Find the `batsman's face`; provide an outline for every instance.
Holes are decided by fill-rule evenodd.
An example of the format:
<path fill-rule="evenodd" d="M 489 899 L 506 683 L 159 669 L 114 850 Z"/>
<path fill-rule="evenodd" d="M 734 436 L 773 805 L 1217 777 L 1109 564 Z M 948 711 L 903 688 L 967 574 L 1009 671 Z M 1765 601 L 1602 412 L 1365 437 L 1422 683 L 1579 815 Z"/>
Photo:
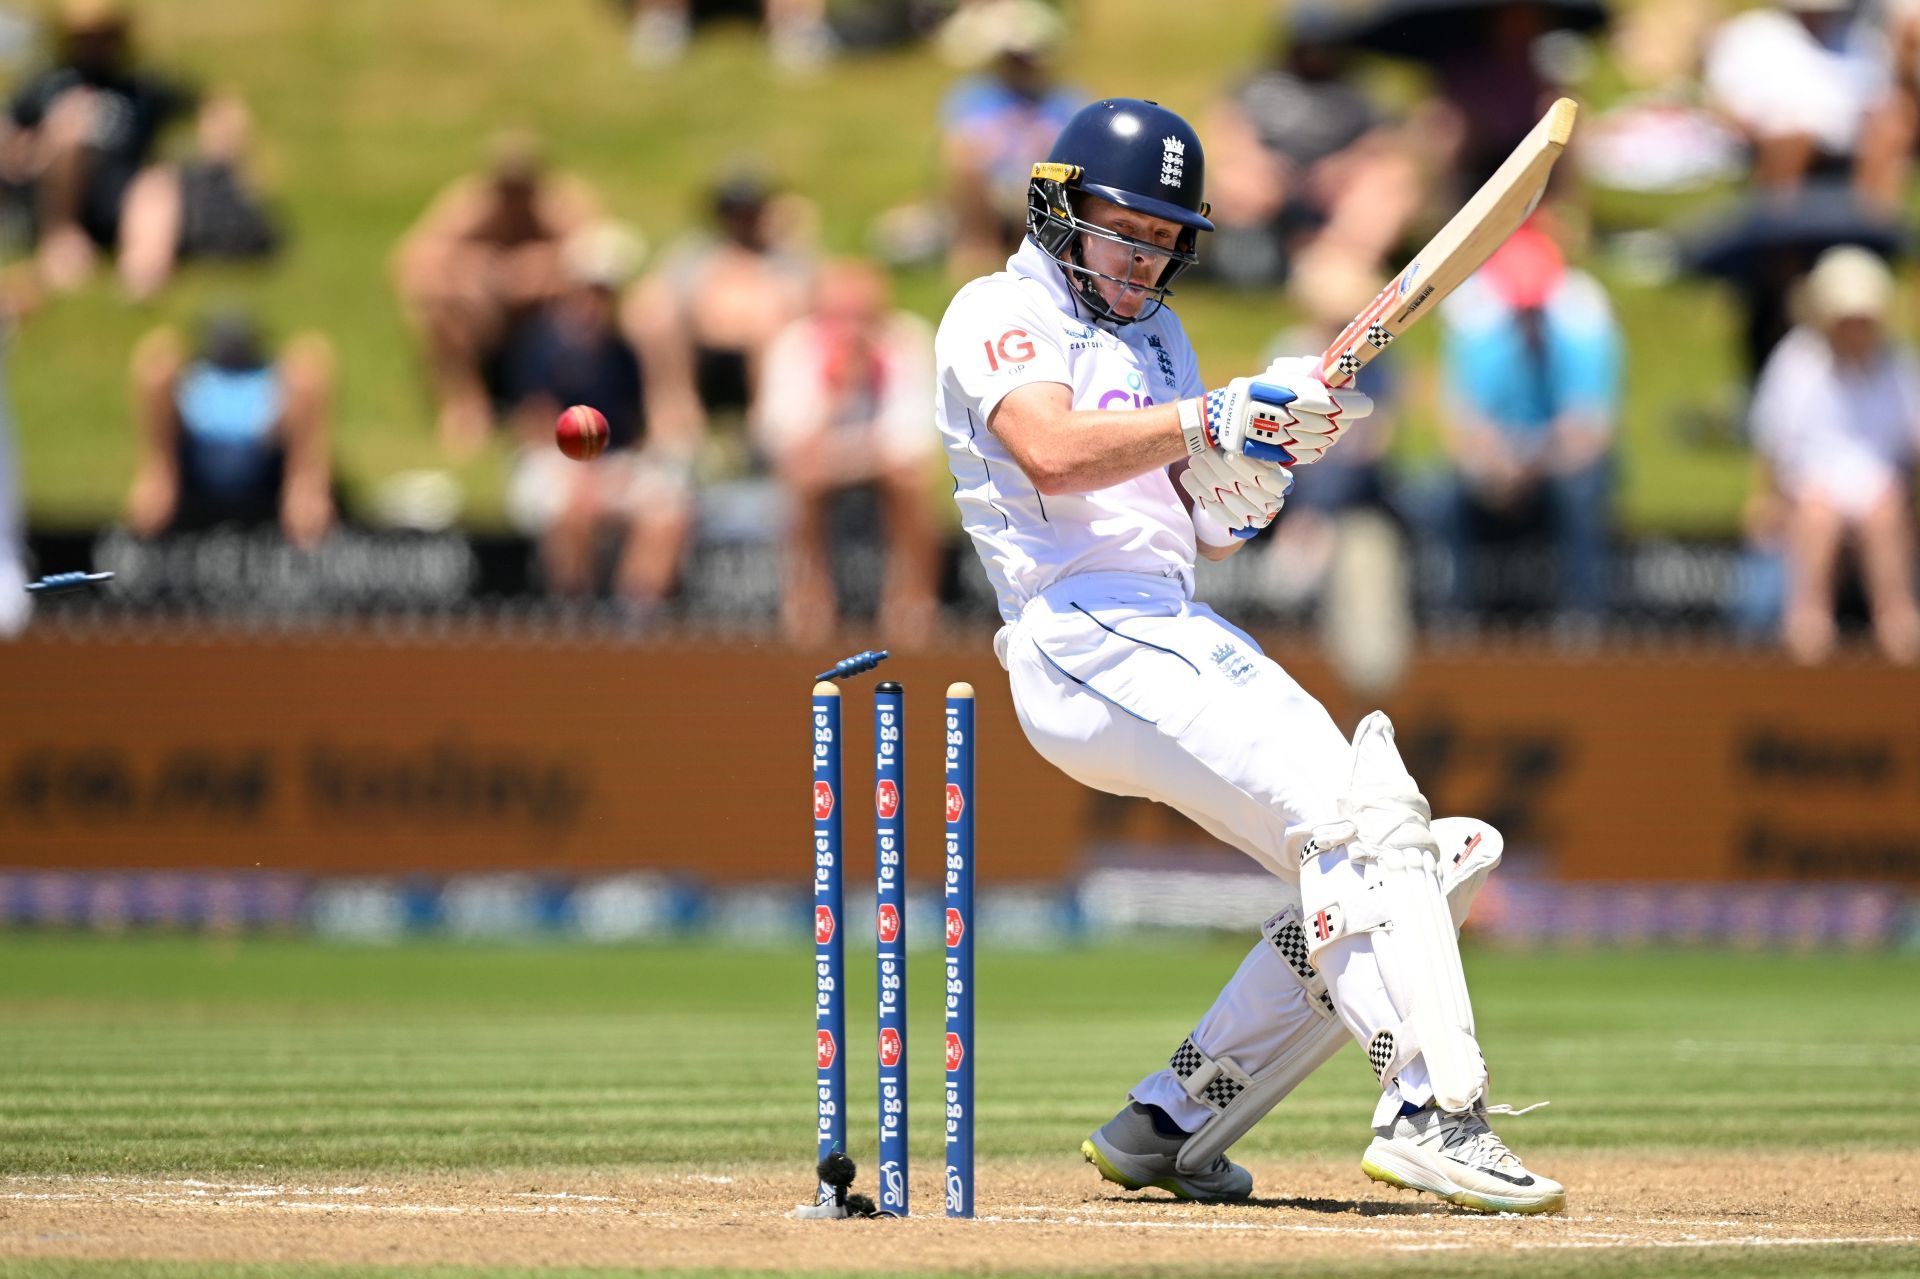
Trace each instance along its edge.
<path fill-rule="evenodd" d="M 1169 263 L 1182 231 L 1178 223 L 1129 210 L 1097 198 L 1087 198 L 1077 212 L 1080 219 L 1133 243 L 1123 244 L 1099 235 L 1082 233 L 1082 259 L 1085 266 L 1100 276 L 1095 283 L 1103 299 L 1119 314 L 1129 317 L 1137 316 L 1148 299 L 1145 290 L 1157 284 Z"/>

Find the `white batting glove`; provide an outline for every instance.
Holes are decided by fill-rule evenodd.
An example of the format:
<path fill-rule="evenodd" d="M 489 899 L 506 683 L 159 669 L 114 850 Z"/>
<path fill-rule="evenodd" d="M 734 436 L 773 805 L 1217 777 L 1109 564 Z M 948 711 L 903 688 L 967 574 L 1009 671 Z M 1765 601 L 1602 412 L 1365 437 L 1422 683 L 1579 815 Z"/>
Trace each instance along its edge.
<path fill-rule="evenodd" d="M 1281 466 L 1315 463 L 1331 446 L 1348 424 L 1372 413 L 1371 398 L 1349 388 L 1330 390 L 1317 377 L 1317 362 L 1311 357 L 1286 357 L 1273 361 L 1258 378 L 1239 378 L 1199 399 L 1180 401 L 1181 423 L 1191 457 L 1208 447 Z"/>
<path fill-rule="evenodd" d="M 1236 539 L 1249 539 L 1268 526 L 1277 516 L 1294 481 L 1287 468 L 1254 460 L 1242 455 L 1209 450 L 1193 456 L 1179 480 L 1195 501 L 1195 532 L 1209 545 L 1224 546 L 1228 541 L 1210 534 L 1215 527 Z"/>

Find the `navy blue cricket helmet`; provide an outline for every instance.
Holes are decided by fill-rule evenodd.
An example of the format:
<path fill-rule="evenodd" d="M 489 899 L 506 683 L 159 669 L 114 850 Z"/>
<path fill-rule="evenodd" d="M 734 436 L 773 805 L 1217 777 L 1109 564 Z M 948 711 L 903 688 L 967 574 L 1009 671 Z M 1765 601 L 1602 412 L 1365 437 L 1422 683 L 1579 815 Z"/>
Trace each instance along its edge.
<path fill-rule="evenodd" d="M 1197 232 L 1214 230 L 1203 198 L 1204 156 L 1197 134 L 1182 117 L 1151 101 L 1117 97 L 1096 102 L 1080 110 L 1062 129 L 1046 161 L 1034 166 L 1029 187 L 1027 225 L 1033 240 L 1061 265 L 1082 301 L 1100 318 L 1123 324 L 1152 315 L 1171 292 L 1173 280 L 1196 261 Z M 1088 269 L 1080 252 L 1084 234 L 1170 258 L 1154 285 L 1145 291 L 1153 305 L 1134 318 L 1119 314 L 1098 294 L 1096 279 L 1127 283 Z M 1164 247 L 1123 236 L 1080 219 L 1072 197 L 1083 192 L 1137 212 L 1177 223 L 1182 229 L 1170 255 Z"/>

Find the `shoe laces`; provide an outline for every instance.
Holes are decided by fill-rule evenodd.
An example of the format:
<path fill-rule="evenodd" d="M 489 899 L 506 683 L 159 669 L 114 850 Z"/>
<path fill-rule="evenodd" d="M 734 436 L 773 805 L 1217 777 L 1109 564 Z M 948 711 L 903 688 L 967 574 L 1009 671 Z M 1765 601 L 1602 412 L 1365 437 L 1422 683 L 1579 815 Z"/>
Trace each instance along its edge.
<path fill-rule="evenodd" d="M 1549 1104 L 1544 1101 L 1518 1109 L 1506 1104 L 1490 1106 L 1482 1104 L 1453 1118 L 1452 1130 L 1442 1137 L 1441 1150 L 1451 1158 L 1480 1167 L 1504 1168 L 1508 1166 L 1521 1167 L 1520 1161 L 1491 1128 L 1486 1117 L 1492 1114 L 1520 1116 Z"/>

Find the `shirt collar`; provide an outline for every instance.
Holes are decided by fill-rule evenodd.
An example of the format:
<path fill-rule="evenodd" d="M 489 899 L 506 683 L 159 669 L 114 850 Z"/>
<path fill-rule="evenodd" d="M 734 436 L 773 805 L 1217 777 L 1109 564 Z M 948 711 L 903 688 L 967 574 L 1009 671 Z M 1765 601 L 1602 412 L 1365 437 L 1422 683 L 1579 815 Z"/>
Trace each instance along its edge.
<path fill-rule="evenodd" d="M 1007 270 L 1014 275 L 1032 280 L 1041 286 L 1058 310 L 1085 323 L 1097 323 L 1094 317 L 1090 315 L 1068 283 L 1065 272 L 1058 262 L 1044 251 L 1029 235 L 1023 238 L 1017 251 L 1008 259 Z"/>

